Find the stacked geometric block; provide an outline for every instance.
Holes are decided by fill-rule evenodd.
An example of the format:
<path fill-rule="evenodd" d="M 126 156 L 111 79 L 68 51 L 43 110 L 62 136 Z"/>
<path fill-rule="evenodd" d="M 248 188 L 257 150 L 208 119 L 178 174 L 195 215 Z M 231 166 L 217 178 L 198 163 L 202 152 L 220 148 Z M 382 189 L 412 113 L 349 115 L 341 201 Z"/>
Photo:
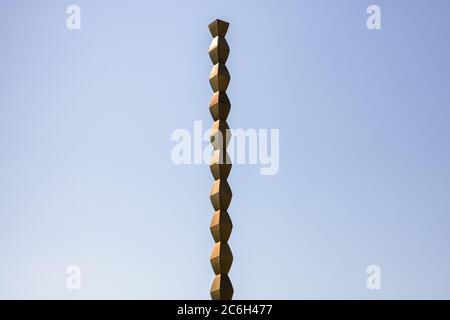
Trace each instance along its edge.
<path fill-rule="evenodd" d="M 231 105 L 226 92 L 230 79 L 230 75 L 225 64 L 229 55 L 230 50 L 225 37 L 229 23 L 218 19 L 209 24 L 209 29 L 213 37 L 209 50 L 209 55 L 214 65 L 209 76 L 209 82 L 214 92 L 209 104 L 209 109 L 214 121 L 210 136 L 210 140 L 214 149 L 210 165 L 210 170 L 215 180 L 210 193 L 210 199 L 215 211 L 211 223 L 210 229 L 213 237 L 216 242 L 212 250 L 210 261 L 216 276 L 213 281 L 210 292 L 212 300 L 231 300 L 233 295 L 233 287 L 229 278 L 228 273 L 232 265 L 233 257 L 228 242 L 232 229 L 232 223 L 227 210 L 231 202 L 232 194 L 230 187 L 227 180 L 231 170 L 231 162 L 226 149 L 230 140 L 230 134 L 229 127 L 226 120 L 230 111 Z"/>

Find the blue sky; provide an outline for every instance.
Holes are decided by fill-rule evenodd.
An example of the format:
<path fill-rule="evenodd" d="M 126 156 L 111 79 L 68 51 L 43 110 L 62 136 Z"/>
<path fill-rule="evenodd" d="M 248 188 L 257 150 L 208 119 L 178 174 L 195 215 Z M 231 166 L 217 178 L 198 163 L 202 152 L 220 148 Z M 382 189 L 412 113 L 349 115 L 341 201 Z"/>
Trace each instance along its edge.
<path fill-rule="evenodd" d="M 280 169 L 278 175 L 261 176 L 256 165 L 234 166 L 229 179 L 234 195 L 229 211 L 235 225 L 230 241 L 235 260 L 229 275 L 235 287 L 235 299 L 337 299 L 450 298 L 450 182 L 450 58 L 450 2 L 446 1 L 162 1 L 2 1 L 0 5 L 0 235 L 0 298 L 59 298 L 208 299 L 213 273 L 208 259 L 213 242 L 208 228 L 213 211 L 208 196 L 213 180 L 207 165 L 174 165 L 171 160 L 171 133 L 178 128 L 193 130 L 194 120 L 213 125 L 207 106 L 212 93 L 207 80 L 212 65 L 207 53 L 211 38 L 207 26 L 216 17 L 231 22 L 227 38 L 231 51 L 227 65 L 232 76 L 228 93 L 233 106 L 228 121 L 231 128 L 280 129 Z M 81 30 L 69 31 L 66 27 L 66 7 L 74 3 L 81 7 Z M 82 290 L 69 291 L 66 287 L 66 266 L 81 266 Z M 366 267 L 375 264 L 382 268 L 381 290 L 366 289 Z M 366 8 L 373 3 L 381 7 L 381 30 L 366 29 Z"/>

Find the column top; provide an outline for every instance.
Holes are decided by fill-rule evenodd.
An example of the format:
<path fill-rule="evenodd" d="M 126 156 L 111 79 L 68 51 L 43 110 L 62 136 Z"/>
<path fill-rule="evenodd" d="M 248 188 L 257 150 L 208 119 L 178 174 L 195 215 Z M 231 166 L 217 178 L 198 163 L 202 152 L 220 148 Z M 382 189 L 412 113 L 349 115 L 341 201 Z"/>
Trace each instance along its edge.
<path fill-rule="evenodd" d="M 216 19 L 210 23 L 209 26 L 208 26 L 212 36 L 214 37 L 218 36 L 225 37 L 226 34 L 229 26 L 229 23 L 220 19 Z"/>

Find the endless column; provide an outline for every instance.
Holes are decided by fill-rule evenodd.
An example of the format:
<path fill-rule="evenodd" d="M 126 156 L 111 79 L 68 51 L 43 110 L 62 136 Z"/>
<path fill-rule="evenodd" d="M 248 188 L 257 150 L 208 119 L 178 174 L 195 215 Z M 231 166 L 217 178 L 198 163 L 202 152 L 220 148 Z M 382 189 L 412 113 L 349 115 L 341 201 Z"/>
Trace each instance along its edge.
<path fill-rule="evenodd" d="M 210 292 L 211 296 L 213 300 L 231 300 L 233 295 L 233 288 L 230 280 L 228 274 L 232 264 L 233 258 L 228 242 L 232 229 L 232 223 L 227 210 L 231 201 L 232 193 L 229 185 L 227 179 L 231 170 L 231 162 L 226 150 L 228 145 L 230 136 L 229 127 L 226 120 L 230 111 L 231 105 L 226 92 L 230 79 L 230 75 L 225 64 L 229 55 L 230 50 L 225 37 L 229 23 L 218 19 L 209 24 L 209 29 L 213 37 L 209 50 L 209 55 L 214 65 L 209 76 L 209 81 L 214 93 L 209 104 L 209 109 L 214 121 L 210 136 L 210 140 L 214 149 L 210 165 L 210 168 L 215 181 L 210 192 L 210 199 L 215 211 L 211 223 L 210 229 L 213 237 L 216 242 L 212 250 L 210 261 L 213 269 L 216 275 L 213 281 Z"/>

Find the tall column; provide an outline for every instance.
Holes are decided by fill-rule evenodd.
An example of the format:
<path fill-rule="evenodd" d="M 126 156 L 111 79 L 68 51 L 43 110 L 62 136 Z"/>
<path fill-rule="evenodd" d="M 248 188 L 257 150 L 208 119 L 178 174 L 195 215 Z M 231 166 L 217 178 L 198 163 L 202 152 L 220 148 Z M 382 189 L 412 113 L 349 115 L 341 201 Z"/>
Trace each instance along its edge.
<path fill-rule="evenodd" d="M 231 300 L 233 295 L 233 287 L 229 278 L 228 273 L 232 265 L 233 257 L 228 241 L 232 230 L 232 223 L 227 210 L 231 201 L 232 193 L 229 185 L 227 179 L 231 170 L 231 162 L 226 150 L 230 139 L 229 127 L 226 120 L 230 111 L 231 105 L 226 92 L 230 79 L 230 75 L 225 64 L 229 55 L 230 50 L 225 37 L 229 23 L 218 19 L 209 24 L 209 29 L 212 35 L 213 39 L 209 49 L 209 55 L 214 65 L 209 76 L 209 82 L 214 92 L 209 104 L 209 109 L 214 122 L 210 135 L 210 140 L 214 149 L 210 165 L 210 169 L 215 181 L 214 182 L 210 194 L 210 199 L 215 211 L 211 223 L 210 229 L 215 242 L 211 254 L 210 261 L 216 276 L 213 281 L 210 292 L 212 300 Z"/>

